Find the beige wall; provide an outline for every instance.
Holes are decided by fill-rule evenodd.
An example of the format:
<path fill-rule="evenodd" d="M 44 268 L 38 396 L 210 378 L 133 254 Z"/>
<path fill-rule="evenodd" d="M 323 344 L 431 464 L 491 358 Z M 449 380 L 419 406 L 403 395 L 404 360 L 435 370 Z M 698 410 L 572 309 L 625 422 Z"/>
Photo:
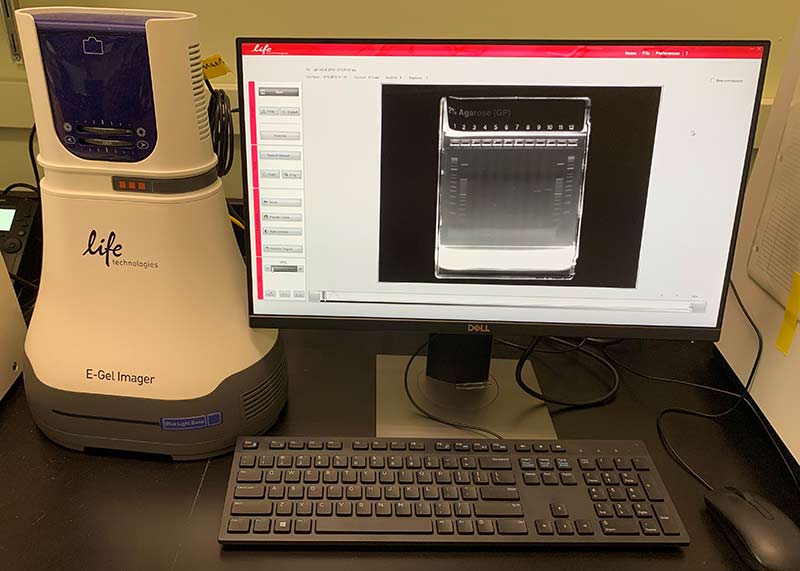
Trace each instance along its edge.
<path fill-rule="evenodd" d="M 495 0 L 490 2 L 470 0 L 405 0 L 398 2 L 375 0 L 330 1 L 326 0 L 241 1 L 175 0 L 168 2 L 133 0 L 74 1 L 74 5 L 184 10 L 201 15 L 201 38 L 204 54 L 220 53 L 232 67 L 235 63 L 234 38 L 238 35 L 320 37 L 427 37 L 584 39 L 703 39 L 724 38 L 771 39 L 773 46 L 765 92 L 767 100 L 774 95 L 786 53 L 786 44 L 800 12 L 798 0 L 673 0 L 669 2 L 644 2 L 640 0 L 576 0 L 561 2 Z M 26 138 L 20 131 L 31 123 L 29 103 L 25 99 L 24 72 L 21 66 L 11 62 L 5 40 L 0 42 L 0 96 L 4 109 L 0 109 L 0 150 L 3 154 L 0 184 L 16 180 L 31 180 L 25 164 L 19 158 L 25 151 L 18 148 Z M 241 193 L 240 174 L 234 170 L 225 182 L 229 195 Z M 71 3 L 23 1 L 23 7 Z M 230 76 L 219 80 L 225 84 L 236 83 Z"/>

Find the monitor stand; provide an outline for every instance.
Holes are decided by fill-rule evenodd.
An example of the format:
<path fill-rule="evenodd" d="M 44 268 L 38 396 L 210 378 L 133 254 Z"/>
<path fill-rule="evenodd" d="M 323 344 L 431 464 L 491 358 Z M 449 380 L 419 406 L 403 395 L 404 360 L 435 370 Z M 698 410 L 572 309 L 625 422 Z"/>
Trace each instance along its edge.
<path fill-rule="evenodd" d="M 420 406 L 431 413 L 457 423 L 470 424 L 488 428 L 509 439 L 555 439 L 556 435 L 547 407 L 521 390 L 515 382 L 516 359 L 491 359 L 492 335 L 431 334 L 429 338 L 427 356 L 416 356 L 408 370 L 409 391 Z M 381 355 L 376 356 L 376 437 L 402 438 L 460 438 L 491 437 L 485 434 L 452 427 L 432 420 L 419 413 L 409 401 L 404 388 L 404 376 L 410 355 Z M 532 366 L 527 364 L 525 382 L 535 389 L 539 388 Z"/>

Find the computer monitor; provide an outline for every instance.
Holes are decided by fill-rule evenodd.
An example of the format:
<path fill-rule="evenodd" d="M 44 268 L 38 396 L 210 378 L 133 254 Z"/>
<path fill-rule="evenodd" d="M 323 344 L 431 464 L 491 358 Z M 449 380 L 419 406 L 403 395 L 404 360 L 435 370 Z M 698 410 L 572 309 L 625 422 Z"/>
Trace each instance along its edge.
<path fill-rule="evenodd" d="M 428 375 L 458 383 L 486 379 L 492 334 L 507 332 L 591 337 L 649 337 L 714 340 L 719 336 L 735 233 L 754 136 L 769 43 L 741 41 L 681 42 L 562 42 L 446 40 L 346 40 L 242 38 L 237 40 L 240 117 L 247 230 L 251 326 L 264 327 L 419 329 L 437 333 L 477 334 L 474 340 L 441 336 L 428 350 Z"/>

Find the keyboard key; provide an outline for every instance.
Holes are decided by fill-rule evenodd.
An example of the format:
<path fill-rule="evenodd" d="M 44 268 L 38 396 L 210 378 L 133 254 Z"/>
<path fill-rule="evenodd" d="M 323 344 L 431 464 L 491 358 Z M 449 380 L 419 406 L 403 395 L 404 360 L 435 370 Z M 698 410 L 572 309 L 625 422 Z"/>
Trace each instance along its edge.
<path fill-rule="evenodd" d="M 645 498 L 643 493 L 637 488 L 631 487 L 626 488 L 626 492 L 630 501 L 643 501 Z"/>
<path fill-rule="evenodd" d="M 579 458 L 578 461 L 579 468 L 583 471 L 593 471 L 597 469 L 591 459 L 587 458 Z"/>
<path fill-rule="evenodd" d="M 405 502 L 396 502 L 394 507 L 395 509 L 395 516 L 400 517 L 408 517 L 412 515 L 412 504 Z"/>
<path fill-rule="evenodd" d="M 470 504 L 465 502 L 456 502 L 453 506 L 453 512 L 456 517 L 469 517 L 471 514 Z"/>
<path fill-rule="evenodd" d="M 339 500 L 343 498 L 343 489 L 342 485 L 328 485 L 326 491 L 326 495 L 327 499 L 332 500 Z"/>
<path fill-rule="evenodd" d="M 572 524 L 569 520 L 565 520 L 556 520 L 555 525 L 558 535 L 574 535 L 575 532 Z"/>
<path fill-rule="evenodd" d="M 594 501 L 602 501 L 607 499 L 608 497 L 606 493 L 604 488 L 596 487 L 591 487 L 587 490 L 589 490 L 590 498 Z"/>
<path fill-rule="evenodd" d="M 653 504 L 653 506 L 657 519 L 665 535 L 680 535 L 680 528 L 676 519 L 667 506 L 662 503 Z"/>
<path fill-rule="evenodd" d="M 562 484 L 566 486 L 573 486 L 577 485 L 577 480 L 573 472 L 563 472 L 559 474 L 560 478 Z"/>
<path fill-rule="evenodd" d="M 479 519 L 475 521 L 478 535 L 491 535 L 495 533 L 493 521 L 489 520 L 482 519 Z"/>
<path fill-rule="evenodd" d="M 515 484 L 516 482 L 513 472 L 493 472 L 491 475 L 491 479 L 492 483 L 499 485 L 504 485 Z"/>
<path fill-rule="evenodd" d="M 518 452 L 530 452 L 531 448 L 529 444 L 523 443 L 519 443 L 515 445 L 515 450 Z"/>
<path fill-rule="evenodd" d="M 660 531 L 659 527 L 654 521 L 643 520 L 639 522 L 643 533 L 646 535 L 659 535 Z"/>
<path fill-rule="evenodd" d="M 286 443 L 283 441 L 278 441 L 274 440 L 269 443 L 269 448 L 273 450 L 281 450 L 286 448 Z"/>
<path fill-rule="evenodd" d="M 312 457 L 305 455 L 298 455 L 295 460 L 295 467 L 299 469 L 304 469 L 311 468 L 312 464 Z"/>
<path fill-rule="evenodd" d="M 623 520 L 619 519 L 613 520 L 604 520 L 606 519 L 600 521 L 601 529 L 605 535 L 640 535 L 640 528 L 636 520 Z"/>
<path fill-rule="evenodd" d="M 534 472 L 523 472 L 523 480 L 526 485 L 540 485 L 541 481 L 538 473 Z"/>
<path fill-rule="evenodd" d="M 291 520 L 287 519 L 276 519 L 274 527 L 274 533 L 281 534 L 287 534 L 291 532 Z"/>
<path fill-rule="evenodd" d="M 348 457 L 343 455 L 334 455 L 332 464 L 334 468 L 348 468 Z"/>
<path fill-rule="evenodd" d="M 461 489 L 461 496 L 463 500 L 473 501 L 478 499 L 478 493 L 477 489 L 473 486 L 468 486 Z"/>
<path fill-rule="evenodd" d="M 566 453 L 567 451 L 565 445 L 562 443 L 551 443 L 550 446 L 550 450 L 555 453 Z"/>
<path fill-rule="evenodd" d="M 275 514 L 278 516 L 289 516 L 293 514 L 293 502 L 289 501 L 280 501 L 275 504 Z"/>
<path fill-rule="evenodd" d="M 258 469 L 242 469 L 237 471 L 237 477 L 236 481 L 239 483 L 261 483 L 263 478 L 262 470 Z"/>
<path fill-rule="evenodd" d="M 265 472 L 264 477 L 264 481 L 267 483 L 281 483 L 282 473 L 279 469 L 270 469 Z"/>
<path fill-rule="evenodd" d="M 550 510 L 553 517 L 560 518 L 564 518 L 569 517 L 569 513 L 566 505 L 558 503 L 550 503 Z"/>
<path fill-rule="evenodd" d="M 237 485 L 234 490 L 234 498 L 239 499 L 247 498 L 250 499 L 263 499 L 265 496 L 265 486 L 262 484 L 251 484 L 249 485 Z"/>
<path fill-rule="evenodd" d="M 523 517 L 523 512 L 522 505 L 519 503 L 493 502 L 477 502 L 473 504 L 473 512 L 476 517 L 486 518 L 503 517 Z"/>
<path fill-rule="evenodd" d="M 421 496 L 421 492 L 419 486 L 403 486 L 403 495 L 404 499 L 409 500 L 419 500 Z M 424 488 L 430 488 L 428 485 Z M 426 499 L 434 499 L 430 498 L 426 497 Z"/>
<path fill-rule="evenodd" d="M 617 469 L 617 470 L 624 471 L 633 469 L 633 466 L 629 458 L 619 457 L 614 458 L 614 463 Z"/>
<path fill-rule="evenodd" d="M 443 457 L 442 460 L 442 468 L 450 470 L 451 469 L 457 469 L 459 466 L 457 458 L 451 457 Z"/>
<path fill-rule="evenodd" d="M 303 474 L 303 481 L 307 484 L 319 484 L 319 480 L 320 478 L 319 474 L 319 470 L 306 470 Z"/>
<path fill-rule="evenodd" d="M 266 518 L 257 518 L 254 520 L 253 531 L 255 533 L 269 533 L 271 526 L 271 520 Z"/>
<path fill-rule="evenodd" d="M 419 456 L 407 456 L 406 459 L 406 467 L 410 470 L 415 470 L 423 467 L 422 460 Z M 425 466 L 426 470 L 429 466 Z M 438 467 L 438 465 L 434 467 Z"/>
<path fill-rule="evenodd" d="M 424 486 L 422 489 L 422 497 L 426 500 L 438 500 L 440 496 L 439 492 L 439 488 L 435 486 Z"/>
<path fill-rule="evenodd" d="M 381 499 L 382 495 L 382 490 L 380 486 L 372 485 L 368 485 L 365 489 L 365 498 L 369 500 L 374 500 Z"/>
<path fill-rule="evenodd" d="M 549 471 L 554 470 L 554 464 L 552 459 L 548 458 L 537 458 L 537 464 L 540 470 L 545 471 Z"/>
<path fill-rule="evenodd" d="M 488 473 L 480 471 L 472 472 L 472 480 L 474 484 L 479 485 L 489 485 L 490 481 Z"/>
<path fill-rule="evenodd" d="M 620 484 L 619 478 L 616 472 L 602 472 L 602 477 L 603 483 L 609 486 L 616 486 Z"/>
<path fill-rule="evenodd" d="M 525 520 L 519 519 L 515 520 L 511 519 L 505 520 L 497 520 L 497 532 L 501 535 L 528 535 L 528 529 Z"/>
<path fill-rule="evenodd" d="M 308 499 L 322 499 L 323 495 L 323 487 L 318 485 L 311 485 L 306 487 L 306 494 Z"/>
<path fill-rule="evenodd" d="M 536 463 L 534 459 L 525 457 L 519 459 L 519 465 L 522 470 L 536 470 Z"/>
<path fill-rule="evenodd" d="M 501 443 L 492 443 L 491 446 L 492 451 L 497 452 L 507 452 L 508 448 L 507 444 Z"/>
<path fill-rule="evenodd" d="M 387 518 L 330 518 L 316 521 L 315 533 L 322 534 L 408 534 L 429 535 L 433 533 L 433 521 L 424 519 L 404 518 L 399 519 Z"/>
<path fill-rule="evenodd" d="M 372 515 L 372 505 L 370 502 L 360 501 L 356 503 L 356 515 L 360 517 L 367 517 Z"/>
<path fill-rule="evenodd" d="M 264 500 L 234 500 L 231 505 L 231 515 L 271 515 L 273 506 L 271 501 Z"/>
<path fill-rule="evenodd" d="M 458 495 L 458 489 L 453 486 L 443 486 L 441 489 L 441 495 L 442 499 L 447 500 L 457 500 L 459 496 Z"/>
<path fill-rule="evenodd" d="M 460 442 L 457 442 L 453 444 L 453 451 L 460 452 L 467 452 L 471 450 L 471 446 L 469 444 Z"/>
<path fill-rule="evenodd" d="M 357 455 L 352 457 L 351 463 L 351 467 L 355 469 L 363 469 L 367 467 L 367 460 L 366 456 Z"/>
<path fill-rule="evenodd" d="M 320 469 L 325 469 L 329 468 L 330 464 L 330 457 L 323 455 L 318 455 L 314 457 L 314 467 Z"/>
<path fill-rule="evenodd" d="M 296 514 L 299 516 L 309 516 L 313 514 L 313 503 L 309 501 L 301 501 L 296 504 Z"/>
<path fill-rule="evenodd" d="M 543 443 L 535 443 L 532 448 L 534 452 L 540 453 L 544 453 L 549 452 L 549 448 L 547 444 Z"/>
<path fill-rule="evenodd" d="M 472 522 L 473 521 L 460 519 L 456 521 L 456 530 L 459 535 L 470 535 L 474 534 L 474 526 Z"/>
<path fill-rule="evenodd" d="M 603 503 L 595 503 L 594 507 L 596 515 L 600 518 L 608 518 L 613 517 L 614 513 L 610 505 Z"/>
<path fill-rule="evenodd" d="M 645 457 L 633 457 L 632 460 L 633 467 L 638 471 L 646 471 L 650 470 L 651 465 L 649 460 Z"/>
<path fill-rule="evenodd" d="M 575 521 L 575 528 L 579 536 L 580 535 L 594 535 L 594 530 L 590 521 L 584 519 L 580 519 Z"/>
<path fill-rule="evenodd" d="M 393 441 L 391 442 L 390 443 L 390 449 L 394 451 L 402 451 L 406 450 L 406 444 L 405 442 L 397 441 Z"/>
<path fill-rule="evenodd" d="M 335 509 L 336 515 L 340 517 L 345 516 L 351 516 L 353 513 L 353 506 L 351 502 L 342 500 L 336 503 Z"/>
<path fill-rule="evenodd" d="M 450 443 L 444 442 L 436 442 L 434 446 L 436 451 L 448 451 L 452 450 L 452 447 Z"/>
<path fill-rule="evenodd" d="M 409 445 L 408 446 L 409 450 L 416 451 L 424 451 L 426 448 L 425 443 L 416 441 L 412 441 L 407 444 Z"/>
<path fill-rule="evenodd" d="M 341 441 L 335 440 L 330 440 L 326 442 L 326 449 L 331 450 L 340 450 L 343 448 L 342 443 Z"/>
<path fill-rule="evenodd" d="M 316 507 L 315 511 L 317 516 L 331 516 L 333 513 L 333 503 L 329 501 L 323 501 L 316 502 Z"/>
<path fill-rule="evenodd" d="M 619 476 L 620 482 L 621 480 L 623 486 L 639 486 L 639 480 L 633 472 L 620 472 Z"/>
<path fill-rule="evenodd" d="M 275 459 L 273 455 L 267 455 L 263 454 L 258 456 L 258 466 L 261 468 L 270 468 L 274 467 Z"/>
<path fill-rule="evenodd" d="M 572 470 L 571 464 L 567 458 L 560 457 L 555 459 L 555 463 L 556 467 L 559 471 L 565 471 Z"/>
<path fill-rule="evenodd" d="M 652 518 L 653 514 L 648 504 L 642 503 L 633 503 L 632 507 L 637 518 Z"/>
<path fill-rule="evenodd" d="M 341 473 L 341 482 L 344 484 L 353 484 L 358 482 L 358 474 L 353 470 L 343 470 Z"/>
<path fill-rule="evenodd" d="M 319 441 L 312 440 L 307 442 L 307 446 L 309 450 L 322 450 L 324 447 L 324 443 L 321 441 Z"/>
<path fill-rule="evenodd" d="M 447 520 L 441 519 L 436 521 L 437 533 L 445 535 L 452 535 L 454 532 L 454 528 L 452 520 Z"/>
<path fill-rule="evenodd" d="M 510 458 L 486 457 L 480 457 L 479 462 L 480 468 L 483 470 L 511 470 L 512 468 Z"/>
<path fill-rule="evenodd" d="M 295 521 L 294 528 L 294 532 L 297 534 L 307 534 L 311 532 L 311 520 L 306 518 L 299 518 Z"/>
<path fill-rule="evenodd" d="M 535 523 L 536 530 L 539 535 L 554 535 L 554 527 L 552 522 L 548 520 L 536 520 Z"/>
<path fill-rule="evenodd" d="M 303 450 L 305 446 L 303 441 L 291 440 L 288 444 L 288 448 L 291 450 Z"/>
<path fill-rule="evenodd" d="M 348 485 L 345 490 L 345 495 L 348 500 L 360 500 L 363 496 L 363 487 L 356 485 Z"/>
<path fill-rule="evenodd" d="M 607 487 L 606 490 L 610 499 L 613 501 L 623 501 L 627 499 L 627 497 L 624 489 L 617 487 Z"/>
<path fill-rule="evenodd" d="M 484 443 L 473 443 L 472 448 L 474 452 L 488 452 L 489 448 L 488 444 Z"/>
<path fill-rule="evenodd" d="M 417 502 L 414 506 L 415 515 L 418 517 L 431 517 L 432 513 L 431 505 L 427 502 Z"/>
<path fill-rule="evenodd" d="M 392 512 L 391 505 L 389 502 L 381 502 L 383 501 L 375 503 L 375 512 L 376 516 L 384 517 L 391 516 Z"/>
<path fill-rule="evenodd" d="M 252 440 L 244 440 L 242 443 L 242 448 L 248 450 L 253 450 L 258 449 L 259 444 L 258 441 Z"/>
<path fill-rule="evenodd" d="M 288 470 L 284 473 L 284 482 L 288 484 L 295 483 L 299 483 L 301 479 L 301 471 L 294 469 Z"/>
<path fill-rule="evenodd" d="M 652 474 L 647 473 L 643 473 L 639 475 L 643 487 L 648 499 L 653 502 L 663 501 L 665 498 L 661 489 Z"/>
<path fill-rule="evenodd" d="M 541 477 L 543 484 L 547 486 L 552 485 L 559 485 L 559 478 L 557 474 L 552 472 L 542 472 Z"/>
<path fill-rule="evenodd" d="M 251 468 L 255 467 L 256 459 L 255 455 L 249 454 L 243 454 L 239 460 L 239 467 L 244 468 Z"/>
<path fill-rule="evenodd" d="M 390 500 L 396 500 L 401 498 L 401 492 L 399 486 L 391 485 L 384 488 L 384 495 L 385 499 Z"/>
<path fill-rule="evenodd" d="M 272 484 L 268 488 L 267 496 L 271 499 L 283 499 L 285 495 L 285 486 L 278 484 Z"/>
<path fill-rule="evenodd" d="M 293 456 L 289 455 L 280 455 L 277 457 L 276 466 L 279 468 L 291 468 L 293 465 Z"/>
<path fill-rule="evenodd" d="M 290 499 L 302 499 L 304 496 L 304 487 L 300 485 L 291 485 L 287 487 L 287 497 Z"/>
<path fill-rule="evenodd" d="M 448 517 L 452 515 L 452 509 L 449 503 L 443 502 L 438 502 L 434 504 L 434 513 L 436 517 Z"/>
<path fill-rule="evenodd" d="M 624 518 L 631 518 L 634 516 L 634 512 L 628 504 L 622 503 L 614 503 L 613 506 L 617 517 Z"/>
<path fill-rule="evenodd" d="M 602 479 L 595 473 L 588 472 L 584 472 L 583 474 L 585 485 L 594 487 L 602 485 Z"/>
<path fill-rule="evenodd" d="M 596 463 L 599 470 L 604 471 L 610 471 L 614 470 L 614 465 L 612 460 L 608 458 L 604 457 L 599 457 L 596 459 Z"/>
<path fill-rule="evenodd" d="M 370 445 L 366 442 L 360 441 L 353 441 L 352 446 L 353 450 L 368 450 Z"/>
<path fill-rule="evenodd" d="M 435 470 L 441 467 L 440 458 L 433 456 L 426 456 L 424 459 L 424 468 L 431 470 Z"/>
<path fill-rule="evenodd" d="M 230 533 L 248 533 L 250 530 L 251 522 L 250 518 L 229 518 L 228 522 L 227 531 Z"/>
<path fill-rule="evenodd" d="M 489 487 L 484 487 L 480 489 L 480 498 L 485 501 L 508 500 L 519 500 L 520 497 L 518 489 L 514 487 L 508 487 L 493 486 Z"/>

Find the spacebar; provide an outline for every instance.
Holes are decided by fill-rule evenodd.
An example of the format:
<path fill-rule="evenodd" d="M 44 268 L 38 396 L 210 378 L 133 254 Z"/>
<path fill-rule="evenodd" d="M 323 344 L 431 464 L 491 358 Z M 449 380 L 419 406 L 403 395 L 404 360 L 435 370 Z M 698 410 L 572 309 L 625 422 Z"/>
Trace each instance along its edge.
<path fill-rule="evenodd" d="M 429 520 L 401 519 L 371 519 L 328 518 L 316 520 L 316 533 L 321 534 L 433 534 L 433 523 Z"/>

